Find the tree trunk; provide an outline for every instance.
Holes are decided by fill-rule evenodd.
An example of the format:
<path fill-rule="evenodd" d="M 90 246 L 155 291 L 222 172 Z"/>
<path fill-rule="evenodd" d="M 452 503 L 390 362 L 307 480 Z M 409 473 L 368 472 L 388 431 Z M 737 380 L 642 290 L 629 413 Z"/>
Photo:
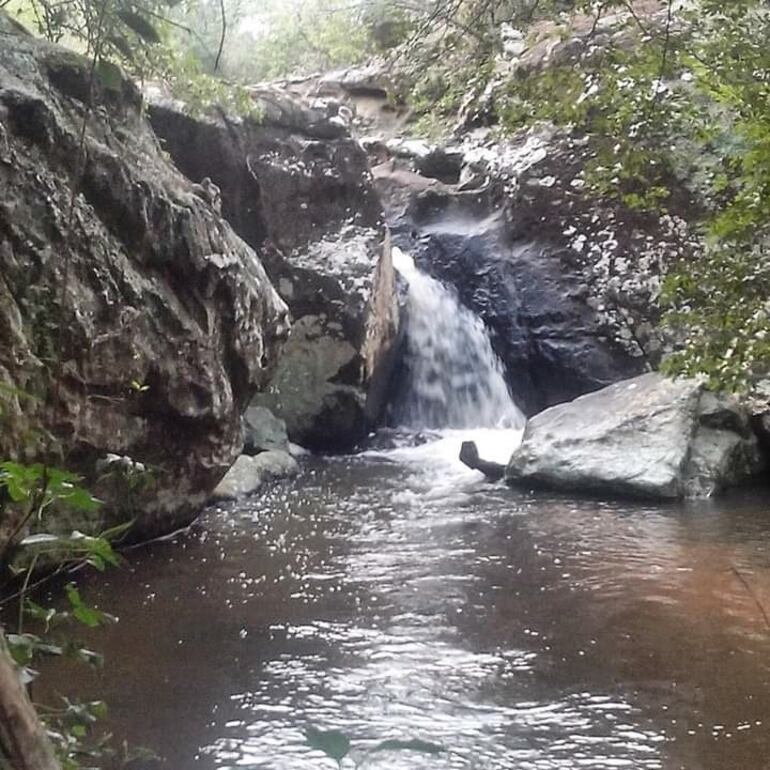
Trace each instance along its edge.
<path fill-rule="evenodd" d="M 47 735 L 20 679 L 17 669 L 9 651 L 2 629 L 0 627 L 0 767 L 6 766 L 14 770 L 61 770 Z"/>

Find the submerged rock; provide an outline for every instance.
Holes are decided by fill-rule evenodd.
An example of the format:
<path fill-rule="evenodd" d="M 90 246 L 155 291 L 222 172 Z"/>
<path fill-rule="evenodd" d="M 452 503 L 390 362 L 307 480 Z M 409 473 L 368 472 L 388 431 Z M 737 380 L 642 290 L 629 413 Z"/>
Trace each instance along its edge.
<path fill-rule="evenodd" d="M 243 455 L 239 457 L 213 492 L 212 499 L 219 500 L 238 499 L 253 494 L 269 481 L 296 476 L 299 472 L 299 466 L 296 460 L 287 452 L 278 450 L 270 450 L 259 454 L 255 456 Z"/>
<path fill-rule="evenodd" d="M 254 95 L 266 108 L 261 120 L 235 119 L 220 115 L 194 119 L 167 101 L 155 103 L 150 112 L 153 125 L 181 170 L 193 181 L 208 177 L 220 188 L 223 214 L 245 240 L 266 252 L 266 268 L 297 322 L 267 391 L 254 401 L 285 421 L 291 441 L 315 449 L 348 450 L 367 435 L 382 412 L 399 333 L 399 308 L 389 240 L 364 151 L 344 127 L 326 131 L 328 111 L 298 104 L 286 93 L 260 91 Z"/>
<path fill-rule="evenodd" d="M 646 374 L 551 408 L 532 418 L 527 425 L 521 445 L 514 453 L 506 470 L 506 479 L 511 484 L 526 484 L 562 490 L 593 492 L 611 495 L 671 499 L 707 497 L 747 480 L 761 469 L 759 449 L 746 412 L 733 398 L 708 392 L 701 381 L 693 380 L 669 380 L 658 374 Z"/>
<path fill-rule="evenodd" d="M 256 389 L 267 385 L 281 340 L 288 331 L 287 309 L 270 282 L 257 255 L 164 156 L 143 114 L 141 96 L 131 82 L 93 83 L 95 107 L 89 111 L 90 62 L 79 55 L 27 35 L 0 13 L 0 446 L 0 457 L 43 461 L 75 469 L 105 505 L 87 521 L 58 512 L 41 523 L 46 530 L 96 531 L 122 520 L 136 519 L 136 534 L 147 536 L 168 532 L 191 521 L 241 449 L 241 415 Z M 129 460 L 104 464 L 113 457 Z"/>

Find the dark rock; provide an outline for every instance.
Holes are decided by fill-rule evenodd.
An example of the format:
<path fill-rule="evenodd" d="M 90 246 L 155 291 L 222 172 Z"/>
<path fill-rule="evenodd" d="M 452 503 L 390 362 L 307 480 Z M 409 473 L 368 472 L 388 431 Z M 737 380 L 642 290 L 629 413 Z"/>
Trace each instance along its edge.
<path fill-rule="evenodd" d="M 411 160 L 411 170 L 393 159 L 372 170 L 400 247 L 411 252 L 420 268 L 455 288 L 461 301 L 481 317 L 491 332 L 493 346 L 503 362 L 513 394 L 527 415 L 655 367 L 667 343 L 658 330 L 660 311 L 657 302 L 661 279 L 670 260 L 686 252 L 691 242 L 683 218 L 638 213 L 608 201 L 596 200 L 584 191 L 583 169 L 586 162 L 584 143 L 552 129 L 540 128 L 522 132 L 508 141 L 484 144 L 468 140 L 464 147 L 459 184 L 446 184 L 417 173 L 421 158 Z"/>
<path fill-rule="evenodd" d="M 95 109 L 88 114 L 84 101 L 89 91 L 89 61 L 73 53 L 22 34 L 0 13 L 0 394 L 1 404 L 0 457 L 42 460 L 76 470 L 106 504 L 90 521 L 64 519 L 64 513 L 42 523 L 46 529 L 98 531 L 101 527 L 136 517 L 136 533 L 146 536 L 168 532 L 190 521 L 241 450 L 241 416 L 256 389 L 267 386 L 279 346 L 288 329 L 287 309 L 272 287 L 257 256 L 163 156 L 140 107 L 141 97 L 130 81 L 110 89 L 96 81 Z M 97 474 L 107 454 L 124 459 Z M 80 176 L 80 156 L 84 158 L 80 191 L 73 195 L 72 181 Z"/>
<path fill-rule="evenodd" d="M 461 462 L 473 470 L 478 470 L 491 480 L 495 481 L 501 479 L 505 473 L 506 467 L 504 464 L 487 461 L 480 458 L 477 446 L 474 441 L 463 441 L 461 447 L 459 457 Z"/>
<path fill-rule="evenodd" d="M 440 439 L 440 434 L 427 431 L 416 431 L 400 428 L 380 428 L 377 432 L 367 438 L 362 445 L 365 450 L 388 450 L 421 446 Z"/>
<path fill-rule="evenodd" d="M 208 176 L 221 190 L 223 214 L 246 241 L 264 251 L 267 271 L 297 321 L 268 388 L 256 400 L 286 422 L 290 440 L 316 450 L 348 450 L 365 437 L 381 416 L 399 334 L 399 308 L 389 240 L 363 149 L 345 129 L 331 133 L 318 130 L 328 119 L 326 109 L 310 109 L 282 93 L 262 90 L 255 95 L 267 108 L 261 121 L 231 119 L 222 115 L 193 119 L 168 102 L 155 103 L 150 112 L 153 125 L 181 170 L 195 181 Z"/>

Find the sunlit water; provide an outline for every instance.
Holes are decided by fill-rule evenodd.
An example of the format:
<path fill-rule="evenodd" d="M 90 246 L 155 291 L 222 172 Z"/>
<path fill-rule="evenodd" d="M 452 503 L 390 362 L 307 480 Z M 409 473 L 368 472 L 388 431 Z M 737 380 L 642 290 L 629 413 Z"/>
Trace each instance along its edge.
<path fill-rule="evenodd" d="M 436 757 L 404 753 L 372 755 L 364 767 L 552 770 L 572 768 L 762 770 L 770 758 L 770 636 L 757 602 L 770 606 L 770 525 L 763 500 L 746 499 L 696 507 L 653 508 L 530 496 L 491 485 L 457 463 L 454 482 L 399 459 L 395 457 L 306 459 L 302 479 L 237 506 L 210 510 L 189 534 L 133 552 L 127 567 L 81 581 L 84 596 L 121 616 L 117 626 L 94 633 L 91 642 L 108 656 L 104 674 L 89 675 L 80 668 L 53 671 L 55 685 L 68 694 L 104 696 L 111 708 L 109 726 L 118 738 L 156 749 L 172 770 L 228 768 L 312 769 L 335 766 L 305 744 L 305 726 L 342 729 L 352 737 L 356 758 L 385 737 L 418 738 L 442 744 L 448 751 Z"/>

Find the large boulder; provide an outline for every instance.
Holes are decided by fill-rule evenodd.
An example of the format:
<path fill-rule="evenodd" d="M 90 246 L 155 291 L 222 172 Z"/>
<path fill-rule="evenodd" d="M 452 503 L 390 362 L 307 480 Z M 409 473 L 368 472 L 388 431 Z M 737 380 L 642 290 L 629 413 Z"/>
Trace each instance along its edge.
<path fill-rule="evenodd" d="M 264 407 L 258 406 L 250 406 L 243 417 L 243 426 L 244 440 L 243 453 L 247 455 L 255 455 L 265 451 L 278 450 L 288 453 L 290 448 L 286 426 L 284 422 L 273 415 L 271 411 Z"/>
<path fill-rule="evenodd" d="M 75 526 L 93 529 L 135 517 L 137 534 L 148 536 L 170 531 L 191 521 L 241 449 L 241 415 L 257 389 L 267 386 L 279 347 L 288 330 L 287 308 L 273 288 L 255 252 L 225 223 L 205 197 L 165 158 L 144 115 L 141 96 L 129 80 L 91 83 L 90 62 L 79 55 L 30 37 L 0 13 L 0 454 L 0 458 L 36 459 L 79 471 L 104 504 L 95 520 L 74 522 L 48 517 L 39 525 L 47 529 Z M 87 106 L 93 88 L 94 109 Z"/>
<path fill-rule="evenodd" d="M 254 401 L 285 421 L 292 441 L 314 449 L 346 450 L 365 437 L 382 413 L 399 334 L 399 306 L 387 232 L 363 148 L 351 137 L 340 115 L 330 115 L 329 108 L 311 108 L 278 91 L 262 89 L 253 94 L 263 108 L 261 119 L 234 119 L 220 114 L 194 119 L 170 101 L 157 101 L 151 110 L 152 125 L 181 169 L 194 181 L 209 177 L 221 190 L 223 214 L 251 245 L 266 251 L 266 268 L 297 322 L 267 390 Z"/>
<path fill-rule="evenodd" d="M 761 469 L 759 449 L 746 412 L 734 399 L 707 391 L 702 382 L 695 380 L 671 380 L 657 374 L 646 374 L 548 409 L 529 421 L 520 446 L 513 454 L 506 472 L 506 479 L 510 484 L 538 486 L 560 490 L 592 492 L 606 495 L 674 499 L 710 496 L 748 479 Z"/>

